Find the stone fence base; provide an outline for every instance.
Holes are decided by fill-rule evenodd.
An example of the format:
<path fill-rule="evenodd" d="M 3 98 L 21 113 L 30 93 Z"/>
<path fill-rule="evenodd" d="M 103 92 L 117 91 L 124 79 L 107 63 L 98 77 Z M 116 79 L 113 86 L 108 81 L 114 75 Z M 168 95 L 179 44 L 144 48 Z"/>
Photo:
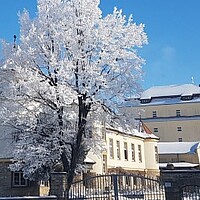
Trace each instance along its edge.
<path fill-rule="evenodd" d="M 0 200 L 57 200 L 57 197 L 55 196 L 26 196 L 22 197 L 0 197 Z"/>

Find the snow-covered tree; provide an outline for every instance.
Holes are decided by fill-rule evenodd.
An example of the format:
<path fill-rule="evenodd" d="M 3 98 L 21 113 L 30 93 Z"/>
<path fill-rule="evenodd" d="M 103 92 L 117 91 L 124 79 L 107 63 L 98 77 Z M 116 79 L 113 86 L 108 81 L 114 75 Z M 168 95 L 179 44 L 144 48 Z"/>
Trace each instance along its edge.
<path fill-rule="evenodd" d="M 75 172 L 82 164 L 89 149 L 93 147 L 96 151 L 101 148 L 100 137 L 96 132 L 94 122 L 105 120 L 119 119 L 119 105 L 128 97 L 138 93 L 142 72 L 141 66 L 145 61 L 137 54 L 137 49 L 147 43 L 147 37 L 145 33 L 143 24 L 137 25 L 133 22 L 132 16 L 126 19 L 121 10 L 114 9 L 113 13 L 103 17 L 99 5 L 101 0 L 38 0 L 38 11 L 36 19 L 30 19 L 27 10 L 20 15 L 20 44 L 11 44 L 3 43 L 5 55 L 0 77 L 1 81 L 1 92 L 2 103 L 1 118 L 4 119 L 4 123 L 12 125 L 18 135 L 14 155 L 15 163 L 11 166 L 11 170 L 22 170 L 26 178 L 35 179 L 48 178 L 49 174 L 57 163 L 62 163 L 63 170 L 67 173 L 67 190 L 71 187 Z"/>

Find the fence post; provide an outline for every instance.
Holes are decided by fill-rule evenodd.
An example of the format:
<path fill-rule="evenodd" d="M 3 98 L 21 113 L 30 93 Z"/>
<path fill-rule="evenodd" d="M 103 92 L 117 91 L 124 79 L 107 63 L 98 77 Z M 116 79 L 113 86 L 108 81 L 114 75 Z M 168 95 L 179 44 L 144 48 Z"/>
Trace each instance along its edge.
<path fill-rule="evenodd" d="M 165 194 L 166 200 L 181 200 L 181 194 L 178 184 L 176 184 L 176 183 L 172 181 L 167 181 L 169 182 L 165 182 Z"/>
<path fill-rule="evenodd" d="M 114 188 L 114 194 L 115 200 L 118 200 L 118 182 L 117 175 L 112 175 L 112 177 Z"/>
<path fill-rule="evenodd" d="M 54 172 L 52 173 L 51 174 L 51 189 L 50 189 L 51 191 L 51 195 L 53 195 L 57 196 L 58 200 L 62 200 L 65 199 L 66 183 L 67 185 L 66 180 L 66 172 Z"/>

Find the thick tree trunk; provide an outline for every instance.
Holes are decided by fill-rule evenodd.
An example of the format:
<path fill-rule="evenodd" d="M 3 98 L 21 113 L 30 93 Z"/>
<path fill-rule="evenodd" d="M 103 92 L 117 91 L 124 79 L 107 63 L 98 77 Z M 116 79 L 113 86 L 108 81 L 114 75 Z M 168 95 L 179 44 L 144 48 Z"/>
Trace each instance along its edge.
<path fill-rule="evenodd" d="M 78 126 L 78 130 L 76 138 L 76 141 L 72 147 L 71 158 L 71 162 L 69 168 L 67 172 L 68 173 L 67 177 L 67 181 L 66 196 L 68 197 L 69 192 L 71 185 L 72 185 L 75 174 L 75 172 L 78 162 L 80 159 L 80 151 L 82 151 L 81 146 L 83 137 L 85 134 L 86 119 L 89 111 L 90 105 L 86 105 L 85 102 L 85 97 L 84 95 L 80 97 L 78 97 L 79 107 Z M 63 162 L 66 158 L 67 157 L 63 157 Z"/>

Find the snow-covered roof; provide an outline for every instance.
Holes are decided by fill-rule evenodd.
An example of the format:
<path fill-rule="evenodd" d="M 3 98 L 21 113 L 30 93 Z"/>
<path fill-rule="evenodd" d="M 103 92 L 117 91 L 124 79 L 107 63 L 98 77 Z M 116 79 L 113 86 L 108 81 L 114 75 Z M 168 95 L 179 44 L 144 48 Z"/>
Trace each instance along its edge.
<path fill-rule="evenodd" d="M 198 142 L 159 142 L 158 145 L 158 153 L 161 154 L 180 154 L 191 153 L 195 153 L 196 149 L 200 148 L 200 143 Z"/>
<path fill-rule="evenodd" d="M 193 84 L 184 84 L 182 85 L 177 85 L 159 86 L 155 86 L 150 88 L 146 90 L 141 94 L 140 98 L 135 98 L 133 97 L 126 100 L 122 107 L 137 107 L 139 106 L 162 105 L 176 104 L 183 103 L 193 103 L 200 102 L 200 87 Z M 141 101 L 139 103 L 138 99 L 139 100 Z"/>
<path fill-rule="evenodd" d="M 186 168 L 197 167 L 200 165 L 198 164 L 191 163 L 185 162 L 178 162 L 174 163 L 170 163 L 171 164 L 176 168 Z M 167 168 L 167 166 L 169 163 L 159 163 L 159 167 L 162 168 Z"/>
<path fill-rule="evenodd" d="M 198 102 L 199 104 L 200 100 L 200 97 L 194 98 L 190 100 L 186 100 L 182 101 L 180 97 L 172 98 L 166 98 L 162 97 L 164 98 L 156 98 L 152 99 L 149 103 L 143 105 L 149 105 L 147 106 L 152 105 L 150 106 L 155 105 L 169 105 L 183 103 L 194 103 Z"/>
<path fill-rule="evenodd" d="M 139 137 L 145 139 L 154 139 L 159 140 L 159 137 L 158 137 L 152 133 L 147 133 L 144 131 L 139 131 L 136 129 L 134 129 L 130 131 L 124 130 L 122 127 L 114 128 L 108 125 L 107 126 L 106 128 L 109 130 L 112 130 L 113 132 L 117 131 L 115 132 L 121 132 L 122 134 L 131 135 L 137 137 Z"/>
<path fill-rule="evenodd" d="M 137 136 L 145 139 L 150 138 L 151 139 L 155 139 L 159 140 L 159 137 L 158 137 L 152 133 L 147 133 L 143 131 L 144 132 L 140 131 L 139 133 L 139 131 L 135 129 L 134 132 L 134 136 Z"/>
<path fill-rule="evenodd" d="M 200 94 L 200 87 L 197 86 L 193 84 L 185 84 L 181 85 L 177 85 L 161 86 L 155 86 L 148 89 L 144 91 L 141 95 L 140 99 L 149 99 L 157 97 L 162 97 L 179 96 L 186 96 L 196 94 Z"/>
<path fill-rule="evenodd" d="M 96 162 L 92 159 L 87 156 L 86 157 L 84 161 L 86 163 L 91 164 L 95 164 Z"/>

